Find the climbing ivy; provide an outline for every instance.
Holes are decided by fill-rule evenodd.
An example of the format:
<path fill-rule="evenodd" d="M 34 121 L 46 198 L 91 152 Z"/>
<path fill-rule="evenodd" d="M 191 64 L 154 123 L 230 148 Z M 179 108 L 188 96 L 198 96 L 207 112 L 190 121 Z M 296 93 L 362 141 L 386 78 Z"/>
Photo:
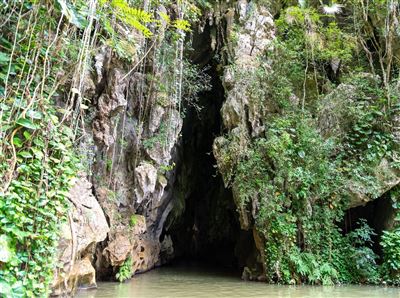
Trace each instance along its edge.
<path fill-rule="evenodd" d="M 1 7 L 0 21 L 4 23 L 0 45 L 2 49 L 2 60 L 0 64 L 0 81 L 2 86 L 0 108 L 0 176 L 2 181 L 0 193 L 0 235 L 1 239 L 0 280 L 0 294 L 9 297 L 47 297 L 56 261 L 56 252 L 60 224 L 65 221 L 68 207 L 67 193 L 80 165 L 72 143 L 75 137 L 74 128 L 56 106 L 54 102 L 59 93 L 58 86 L 68 69 L 62 75 L 62 65 L 71 58 L 75 58 L 77 48 L 69 37 L 64 39 L 69 49 L 55 51 L 60 32 L 60 22 L 55 21 L 68 12 L 73 12 L 70 7 L 60 2 L 47 6 L 43 3 L 27 1 L 9 1 L 8 5 Z M 70 14 L 71 24 L 79 21 Z M 53 21 L 48 19 L 49 14 L 53 17 Z"/>

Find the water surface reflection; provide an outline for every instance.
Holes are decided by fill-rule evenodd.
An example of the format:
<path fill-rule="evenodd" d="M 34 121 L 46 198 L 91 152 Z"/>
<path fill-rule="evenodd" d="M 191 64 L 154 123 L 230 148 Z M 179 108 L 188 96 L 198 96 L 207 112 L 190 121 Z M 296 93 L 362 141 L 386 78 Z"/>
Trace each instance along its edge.
<path fill-rule="evenodd" d="M 122 284 L 109 282 L 103 282 L 98 284 L 98 289 L 84 291 L 80 291 L 77 296 L 79 298 L 109 298 L 136 297 L 140 298 L 151 297 L 169 297 L 173 298 L 184 297 L 191 297 L 195 298 L 206 297 L 227 297 L 231 298 L 238 297 L 258 297 L 273 298 L 277 297 L 302 298 L 324 298 L 328 297 L 347 298 L 360 297 L 383 298 L 400 297 L 400 288 L 365 286 L 346 286 L 324 287 L 302 286 L 292 286 L 270 285 L 258 282 L 247 282 L 243 281 L 237 276 L 223 271 L 189 266 L 179 266 L 177 267 L 163 267 L 141 275 L 137 275 L 130 281 Z"/>

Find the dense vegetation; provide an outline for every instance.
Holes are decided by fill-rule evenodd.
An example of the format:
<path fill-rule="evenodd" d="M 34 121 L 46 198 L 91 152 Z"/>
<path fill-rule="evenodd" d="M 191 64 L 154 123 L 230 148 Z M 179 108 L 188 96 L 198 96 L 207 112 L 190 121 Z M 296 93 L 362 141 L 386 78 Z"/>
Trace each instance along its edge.
<path fill-rule="evenodd" d="M 399 144 L 394 135 L 394 118 L 399 109 L 398 61 L 393 52 L 394 41 L 398 39 L 395 27 L 379 28 L 371 32 L 373 25 L 366 16 L 374 15 L 375 21 L 390 24 L 399 14 L 398 2 L 389 8 L 389 1 L 375 1 L 367 7 L 361 7 L 358 1 L 347 1 L 344 13 L 341 6 L 335 4 L 323 8 L 315 1 L 301 1 L 285 7 L 276 23 L 278 36 L 273 45 L 273 50 L 266 52 L 258 69 L 250 72 L 235 70 L 237 76 L 247 85 L 246 94 L 256 107 L 271 106 L 273 111 L 264 115 L 265 131 L 261 136 L 252 139 L 250 145 L 244 149 L 239 146 L 240 139 L 227 135 L 231 142 L 225 153 L 222 171 L 238 194 L 242 211 L 256 205 L 256 227 L 265 239 L 265 260 L 267 278 L 270 282 L 323 284 L 364 282 L 377 283 L 383 280 L 398 284 L 397 230 L 386 232 L 382 238 L 385 256 L 381 268 L 377 264 L 377 255 L 373 252 L 371 236 L 374 232 L 365 221 L 359 222 L 359 227 L 347 234 L 338 227 L 353 195 L 351 188 L 357 185 L 374 200 L 381 186 L 374 173 L 382 160 L 388 160 L 389 167 L 398 169 Z M 398 194 L 393 191 L 391 195 L 395 204 Z M 324 125 L 331 120 L 328 130 L 324 130 Z"/>

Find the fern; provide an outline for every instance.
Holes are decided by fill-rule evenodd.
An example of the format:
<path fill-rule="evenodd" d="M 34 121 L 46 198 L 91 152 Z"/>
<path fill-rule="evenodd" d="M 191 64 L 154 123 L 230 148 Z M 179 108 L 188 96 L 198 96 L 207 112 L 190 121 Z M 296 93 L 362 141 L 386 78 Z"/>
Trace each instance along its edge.
<path fill-rule="evenodd" d="M 178 19 L 174 21 L 174 27 L 179 30 L 185 31 L 189 31 L 191 30 L 190 27 L 190 23 L 186 20 L 182 19 Z"/>
<path fill-rule="evenodd" d="M 120 268 L 119 269 L 118 273 L 116 274 L 116 278 L 119 282 L 123 282 L 127 280 L 132 277 L 133 273 L 133 261 L 130 255 L 124 262 Z"/>
<path fill-rule="evenodd" d="M 141 9 L 130 7 L 126 0 L 101 0 L 99 4 L 103 7 L 110 5 L 117 17 L 119 21 L 123 22 L 123 23 L 136 29 L 140 32 L 146 37 L 152 36 L 152 32 L 150 30 L 146 25 L 150 23 L 155 22 L 154 17 L 153 19 L 152 14 Z"/>
<path fill-rule="evenodd" d="M 305 252 L 301 252 L 297 251 L 297 252 L 290 255 L 289 259 L 296 273 L 300 277 L 302 281 L 313 284 L 333 285 L 338 278 L 338 273 L 334 267 L 330 264 L 328 262 L 320 263 L 315 255 L 311 253 Z"/>

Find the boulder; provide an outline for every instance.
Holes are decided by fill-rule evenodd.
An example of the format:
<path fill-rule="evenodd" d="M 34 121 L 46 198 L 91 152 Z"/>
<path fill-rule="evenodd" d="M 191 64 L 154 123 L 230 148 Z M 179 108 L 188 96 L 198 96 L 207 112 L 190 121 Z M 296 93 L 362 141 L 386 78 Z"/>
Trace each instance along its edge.
<path fill-rule="evenodd" d="M 97 287 L 96 280 L 96 274 L 95 270 L 92 265 L 89 257 L 85 257 L 84 259 L 75 261 L 71 269 L 67 274 L 68 278 L 64 278 L 67 276 L 61 272 L 57 272 L 56 277 L 56 281 L 53 286 L 52 296 L 59 296 L 73 293 L 78 287 L 86 289 L 95 288 Z"/>
<path fill-rule="evenodd" d="M 349 208 L 351 208 L 363 205 L 372 200 L 377 199 L 396 186 L 400 184 L 400 170 L 391 167 L 387 159 L 383 158 L 374 170 L 374 177 L 376 180 L 377 187 L 373 190 L 372 194 L 369 187 L 361 183 L 356 181 L 350 180 L 348 185 L 351 195 Z"/>
<path fill-rule="evenodd" d="M 92 193 L 92 185 L 85 177 L 81 177 L 76 180 L 69 193 L 70 209 L 68 215 L 68 222 L 64 223 L 61 228 L 61 235 L 58 248 L 58 259 L 60 263 L 60 267 L 56 269 L 52 287 L 52 295 L 58 295 L 74 292 L 76 288 L 83 284 L 86 287 L 96 287 L 95 270 L 91 264 L 91 260 L 96 244 L 106 239 L 109 228 L 108 224 L 102 209 Z"/>

